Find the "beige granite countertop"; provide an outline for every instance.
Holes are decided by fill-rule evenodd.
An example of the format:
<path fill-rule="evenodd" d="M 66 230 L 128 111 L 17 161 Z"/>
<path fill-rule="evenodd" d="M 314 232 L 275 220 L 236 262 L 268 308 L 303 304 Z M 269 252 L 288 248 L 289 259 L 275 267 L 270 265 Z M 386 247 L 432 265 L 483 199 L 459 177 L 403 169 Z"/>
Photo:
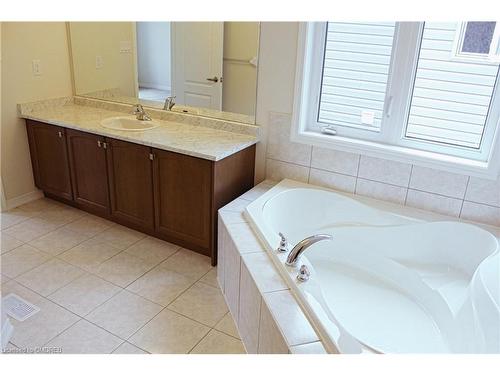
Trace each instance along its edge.
<path fill-rule="evenodd" d="M 75 102 L 69 101 L 62 105 L 47 106 L 43 105 L 26 110 L 20 107 L 19 117 L 38 121 L 122 140 L 144 145 L 160 149 L 184 154 L 214 161 L 220 160 L 257 143 L 259 139 L 255 136 L 197 125 L 153 119 L 160 123 L 159 127 L 141 132 L 119 131 L 105 128 L 100 125 L 101 120 L 116 116 L 126 116 L 135 117 L 126 113 L 111 110 L 73 104 Z"/>

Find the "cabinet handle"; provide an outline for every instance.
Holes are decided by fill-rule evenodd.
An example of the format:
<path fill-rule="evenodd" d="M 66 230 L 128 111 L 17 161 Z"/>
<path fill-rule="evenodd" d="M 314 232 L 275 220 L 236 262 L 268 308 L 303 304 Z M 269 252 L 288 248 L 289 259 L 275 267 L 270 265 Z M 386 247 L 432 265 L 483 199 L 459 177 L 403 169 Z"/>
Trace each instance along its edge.
<path fill-rule="evenodd" d="M 97 142 L 98 147 L 101 148 L 101 145 L 102 143 L 99 139 Z"/>
<path fill-rule="evenodd" d="M 107 149 L 107 143 L 106 142 L 102 142 L 103 148 L 106 149 Z"/>
<path fill-rule="evenodd" d="M 152 160 L 154 160 L 154 154 L 152 153 L 149 154 L 149 159 Z"/>
<path fill-rule="evenodd" d="M 60 138 L 64 137 L 63 136 L 61 131 L 58 131 L 58 137 Z"/>

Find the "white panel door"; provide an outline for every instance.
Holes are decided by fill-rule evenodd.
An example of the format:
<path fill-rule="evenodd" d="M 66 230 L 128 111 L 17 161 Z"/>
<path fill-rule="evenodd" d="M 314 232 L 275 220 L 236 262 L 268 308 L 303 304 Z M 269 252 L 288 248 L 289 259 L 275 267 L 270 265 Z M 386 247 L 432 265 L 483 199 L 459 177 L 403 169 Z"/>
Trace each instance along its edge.
<path fill-rule="evenodd" d="M 183 105 L 221 110 L 222 96 L 223 42 L 223 22 L 172 22 L 171 26 L 172 38 L 172 85 L 173 93 L 176 97 L 176 102 Z"/>

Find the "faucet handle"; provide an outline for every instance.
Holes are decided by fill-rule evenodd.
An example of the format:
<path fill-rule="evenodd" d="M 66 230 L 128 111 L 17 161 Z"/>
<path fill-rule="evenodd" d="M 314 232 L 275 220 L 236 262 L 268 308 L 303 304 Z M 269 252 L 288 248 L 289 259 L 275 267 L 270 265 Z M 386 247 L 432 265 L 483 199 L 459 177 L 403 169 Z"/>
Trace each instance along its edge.
<path fill-rule="evenodd" d="M 286 238 L 283 233 L 279 232 L 280 239 L 280 243 L 278 248 L 277 249 L 278 252 L 284 252 L 288 251 L 288 242 Z"/>
<path fill-rule="evenodd" d="M 306 265 L 302 265 L 299 270 L 299 272 L 297 276 L 297 278 L 300 282 L 304 282 L 309 280 L 310 276 L 310 272 Z"/>
<path fill-rule="evenodd" d="M 136 104 L 133 106 L 134 110 L 133 114 L 136 114 L 144 112 L 144 110 L 141 104 Z"/>

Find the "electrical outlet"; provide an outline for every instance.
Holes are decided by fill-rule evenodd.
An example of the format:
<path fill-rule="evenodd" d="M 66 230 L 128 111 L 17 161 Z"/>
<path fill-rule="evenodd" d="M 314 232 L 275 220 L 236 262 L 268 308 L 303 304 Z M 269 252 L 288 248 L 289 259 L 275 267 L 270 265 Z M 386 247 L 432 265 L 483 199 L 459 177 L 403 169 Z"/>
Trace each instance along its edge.
<path fill-rule="evenodd" d="M 130 53 L 132 50 L 132 45 L 131 41 L 120 41 L 120 53 Z"/>
<path fill-rule="evenodd" d="M 102 56 L 98 55 L 96 55 L 95 62 L 95 67 L 96 69 L 100 69 L 102 68 L 104 63 L 103 60 Z"/>
<path fill-rule="evenodd" d="M 33 60 L 32 63 L 32 71 L 34 76 L 38 76 L 42 75 L 41 65 L 41 61 L 39 60 Z"/>

